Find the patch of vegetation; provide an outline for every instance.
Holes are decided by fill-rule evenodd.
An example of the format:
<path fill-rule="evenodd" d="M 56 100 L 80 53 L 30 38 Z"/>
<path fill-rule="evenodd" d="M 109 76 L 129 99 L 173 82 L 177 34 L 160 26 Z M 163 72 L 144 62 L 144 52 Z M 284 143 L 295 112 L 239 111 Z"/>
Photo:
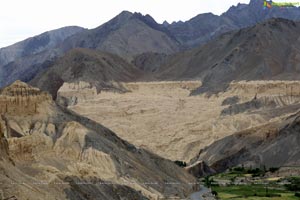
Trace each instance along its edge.
<path fill-rule="evenodd" d="M 211 177 L 207 176 L 206 176 L 204 180 L 204 186 L 210 188 L 212 184 L 213 180 L 209 178 Z"/>
<path fill-rule="evenodd" d="M 230 170 L 231 173 L 240 174 L 251 174 L 252 176 L 253 177 L 264 176 L 266 172 L 269 172 L 274 173 L 280 169 L 277 167 L 271 167 L 268 169 L 264 166 L 261 168 L 246 168 L 242 166 L 238 166 L 240 167 L 236 167 L 231 169 Z"/>
<path fill-rule="evenodd" d="M 291 183 L 289 184 L 287 184 L 285 185 L 288 190 L 291 191 L 298 191 L 296 192 L 300 191 L 300 177 L 292 177 L 287 180 Z"/>
<path fill-rule="evenodd" d="M 206 177 L 203 181 L 205 185 L 211 187 L 211 190 L 217 192 L 217 198 L 223 200 L 231 199 L 240 200 L 244 199 L 251 200 L 299 200 L 300 192 L 300 177 L 296 177 L 284 178 L 269 176 L 271 174 L 279 170 L 279 168 L 273 167 L 267 169 L 266 167 L 256 168 L 246 168 L 242 166 L 229 169 L 229 171 L 215 175 L 210 177 Z M 280 183 L 286 182 L 287 180 L 287 185 L 283 185 Z M 267 171 L 269 174 L 266 174 Z"/>
<path fill-rule="evenodd" d="M 186 167 L 187 166 L 186 162 L 176 160 L 174 163 L 179 166 L 182 167 Z"/>
<path fill-rule="evenodd" d="M 212 190 L 214 191 L 210 192 L 215 196 L 219 196 L 218 195 L 217 191 Z"/>
<path fill-rule="evenodd" d="M 257 168 L 244 168 L 242 165 L 241 167 L 237 167 L 230 169 L 230 174 L 242 175 L 247 174 L 251 174 L 253 178 L 254 177 L 264 176 L 267 171 L 265 167 L 261 168 L 263 169 Z"/>
<path fill-rule="evenodd" d="M 232 185 L 223 187 L 219 186 L 212 186 L 212 190 L 217 192 L 219 199 L 225 200 L 230 199 L 236 199 L 240 200 L 242 199 L 261 200 L 269 199 L 276 200 L 289 200 L 298 199 L 296 198 L 294 193 L 287 191 L 286 191 L 279 187 L 278 188 L 274 187 L 267 187 L 264 185 Z"/>
<path fill-rule="evenodd" d="M 279 168 L 277 167 L 273 167 L 269 168 L 269 170 L 272 174 L 273 173 L 279 170 Z"/>

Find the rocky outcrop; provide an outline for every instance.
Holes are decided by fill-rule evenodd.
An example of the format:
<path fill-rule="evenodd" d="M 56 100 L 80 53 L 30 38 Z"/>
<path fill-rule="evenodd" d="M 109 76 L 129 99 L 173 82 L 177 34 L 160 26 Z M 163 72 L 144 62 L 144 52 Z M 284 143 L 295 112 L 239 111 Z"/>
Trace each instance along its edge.
<path fill-rule="evenodd" d="M 0 114 L 14 114 L 18 113 L 20 115 L 33 114 L 37 112 L 37 105 L 45 101 L 49 101 L 51 100 L 51 96 L 45 92 L 42 92 L 37 88 L 32 87 L 20 81 L 17 81 L 5 88 L 0 91 Z"/>
<path fill-rule="evenodd" d="M 7 159 L 8 157 L 9 150 L 8 147 L 8 143 L 5 137 L 5 132 L 6 132 L 4 123 L 5 123 L 2 119 L 2 117 L 0 117 L 0 160 Z"/>
<path fill-rule="evenodd" d="M 300 100 L 300 81 L 233 81 L 229 86 L 226 92 L 222 94 L 233 95 L 228 97 L 222 102 L 222 106 L 230 105 L 221 111 L 221 116 L 230 115 L 235 115 L 241 113 L 263 111 L 280 108 L 284 109 L 290 106 L 299 104 Z"/>
<path fill-rule="evenodd" d="M 199 177 L 197 178 L 208 176 L 215 173 L 215 171 L 206 164 L 206 163 L 202 161 L 198 161 L 194 163 L 193 164 L 188 166 L 185 168 L 188 172 L 196 177 Z"/>
<path fill-rule="evenodd" d="M 24 83 L 18 81 L 1 91 L 1 95 L 11 98 L 17 98 L 19 103 L 29 99 L 37 104 L 36 110 L 27 109 L 23 110 L 15 102 L 8 105 L 16 108 L 2 114 L 1 127 L 1 136 L 6 130 L 7 144 L 6 139 L 1 140 L 0 152 L 9 155 L 15 166 L 7 161 L 0 163 L 1 169 L 6 176 L 0 175 L 0 182 L 10 182 L 15 184 L 8 184 L 4 191 L 4 197 L 16 196 L 17 198 L 44 199 L 109 199 L 148 199 L 185 197 L 198 186 L 191 184 L 197 181 L 184 170 L 178 167 L 171 161 L 159 157 L 143 149 L 140 149 L 121 139 L 111 131 L 91 120 L 83 117 L 55 104 L 50 96 Z M 25 183 L 19 185 L 18 181 Z M 176 182 L 180 184 L 168 184 Z"/>
<path fill-rule="evenodd" d="M 284 107 L 290 105 L 296 104 L 300 102 L 300 97 L 298 96 L 265 96 L 258 98 L 256 97 L 252 100 L 241 103 L 234 104 L 222 110 L 221 115 L 222 116 L 229 115 L 233 115 L 246 112 L 252 112 L 258 110 L 268 110 L 280 107 Z"/>
<path fill-rule="evenodd" d="M 217 172 L 221 172 L 231 167 L 242 165 L 249 167 L 258 167 L 265 166 L 268 168 L 272 167 L 293 166 L 298 166 L 300 162 L 299 135 L 299 112 L 292 114 L 287 117 L 283 117 L 276 120 L 254 128 L 247 129 L 226 137 L 217 141 L 200 151 L 195 162 L 203 161 L 208 164 L 208 166 Z"/>
<path fill-rule="evenodd" d="M 237 95 L 235 96 L 227 97 L 227 98 L 223 100 L 222 105 L 223 106 L 237 104 L 240 100 L 240 99 Z"/>
<path fill-rule="evenodd" d="M 68 106 L 73 106 L 80 102 L 83 102 L 87 100 L 87 99 L 91 99 L 95 98 L 98 93 L 97 88 L 91 84 L 87 82 L 81 81 L 73 83 L 69 83 L 65 82 L 59 89 L 57 93 L 57 97 L 56 101 L 61 105 Z"/>
<path fill-rule="evenodd" d="M 255 94 L 259 97 L 264 96 L 282 96 L 299 97 L 300 95 L 300 81 L 296 80 L 295 81 L 285 80 L 287 81 L 281 80 L 259 80 L 257 81 L 234 81 L 230 83 L 228 88 L 228 92 L 235 94 L 238 94 L 243 96 L 247 96 Z"/>

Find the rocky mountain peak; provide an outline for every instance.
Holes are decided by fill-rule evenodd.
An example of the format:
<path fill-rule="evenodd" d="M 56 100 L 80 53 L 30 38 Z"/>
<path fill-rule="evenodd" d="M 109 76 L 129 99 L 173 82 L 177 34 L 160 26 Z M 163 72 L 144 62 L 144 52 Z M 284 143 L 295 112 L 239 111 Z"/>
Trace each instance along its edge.
<path fill-rule="evenodd" d="M 251 7 L 258 7 L 262 8 L 263 6 L 264 0 L 251 0 L 249 4 Z"/>
<path fill-rule="evenodd" d="M 117 16 L 122 17 L 129 17 L 133 15 L 133 13 L 129 11 L 125 10 L 123 11 Z"/>
<path fill-rule="evenodd" d="M 123 11 L 111 20 L 113 22 L 123 22 L 123 23 L 129 20 L 133 15 L 133 13 L 129 11 Z"/>
<path fill-rule="evenodd" d="M 148 14 L 144 15 L 138 12 L 135 12 L 132 16 L 132 18 L 140 19 L 141 21 L 145 21 L 147 23 L 151 23 L 149 24 L 153 23 L 157 24 L 155 20 Z"/>
<path fill-rule="evenodd" d="M 170 23 L 169 22 L 165 20 L 162 24 L 162 25 L 166 27 L 170 25 Z"/>

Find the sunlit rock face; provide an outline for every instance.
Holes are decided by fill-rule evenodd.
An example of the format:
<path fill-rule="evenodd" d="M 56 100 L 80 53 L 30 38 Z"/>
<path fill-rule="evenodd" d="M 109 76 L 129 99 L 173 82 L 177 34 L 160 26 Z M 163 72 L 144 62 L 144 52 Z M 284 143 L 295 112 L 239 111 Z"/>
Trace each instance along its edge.
<path fill-rule="evenodd" d="M 33 114 L 37 112 L 37 105 L 42 102 L 45 101 L 49 101 L 51 100 L 51 96 L 45 92 L 41 92 L 38 88 L 31 87 L 26 84 L 19 81 L 14 82 L 14 83 L 0 91 L 0 114 L 4 114 L 9 113 L 11 114 L 16 113 L 29 114 Z"/>
<path fill-rule="evenodd" d="M 143 149 L 138 148 L 123 140 L 110 130 L 91 120 L 78 115 L 67 109 L 56 104 L 50 95 L 19 81 L 6 88 L 2 89 L 0 95 L 7 108 L 1 111 L 0 124 L 0 182 L 4 183 L 3 194 L 5 198 L 14 196 L 18 199 L 52 199 L 109 199 L 154 199 L 166 197 L 178 197 L 183 198 L 188 196 L 193 190 L 197 189 L 197 185 L 189 184 L 197 181 L 184 170 L 173 163 Z M 176 185 L 167 184 L 175 182 L 180 183 Z M 157 183 L 150 186 L 144 183 Z"/>

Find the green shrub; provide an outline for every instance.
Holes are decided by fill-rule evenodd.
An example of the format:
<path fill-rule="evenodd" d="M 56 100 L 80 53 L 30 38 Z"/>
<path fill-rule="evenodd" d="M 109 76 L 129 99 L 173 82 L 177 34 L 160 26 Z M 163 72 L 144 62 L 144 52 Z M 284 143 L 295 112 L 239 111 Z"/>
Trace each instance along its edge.
<path fill-rule="evenodd" d="M 273 173 L 279 170 L 280 169 L 276 167 L 273 167 L 269 168 L 269 170 L 272 174 Z"/>
<path fill-rule="evenodd" d="M 294 178 L 290 178 L 289 181 L 292 183 L 288 184 L 285 185 L 288 190 L 293 191 L 300 191 L 300 178 L 296 177 L 292 177 Z"/>
<path fill-rule="evenodd" d="M 245 170 L 246 169 L 242 166 L 243 167 L 237 167 L 233 168 L 233 171 L 238 172 L 244 172 Z"/>
<path fill-rule="evenodd" d="M 266 197 L 281 197 L 281 194 L 267 194 Z"/>
<path fill-rule="evenodd" d="M 186 162 L 176 160 L 174 163 L 179 166 L 182 167 L 186 167 L 187 166 Z"/>
<path fill-rule="evenodd" d="M 215 196 L 219 195 L 218 194 L 217 191 L 212 191 L 211 193 Z"/>
<path fill-rule="evenodd" d="M 204 180 L 204 186 L 210 188 L 212 184 L 212 181 L 209 176 L 206 176 Z"/>

